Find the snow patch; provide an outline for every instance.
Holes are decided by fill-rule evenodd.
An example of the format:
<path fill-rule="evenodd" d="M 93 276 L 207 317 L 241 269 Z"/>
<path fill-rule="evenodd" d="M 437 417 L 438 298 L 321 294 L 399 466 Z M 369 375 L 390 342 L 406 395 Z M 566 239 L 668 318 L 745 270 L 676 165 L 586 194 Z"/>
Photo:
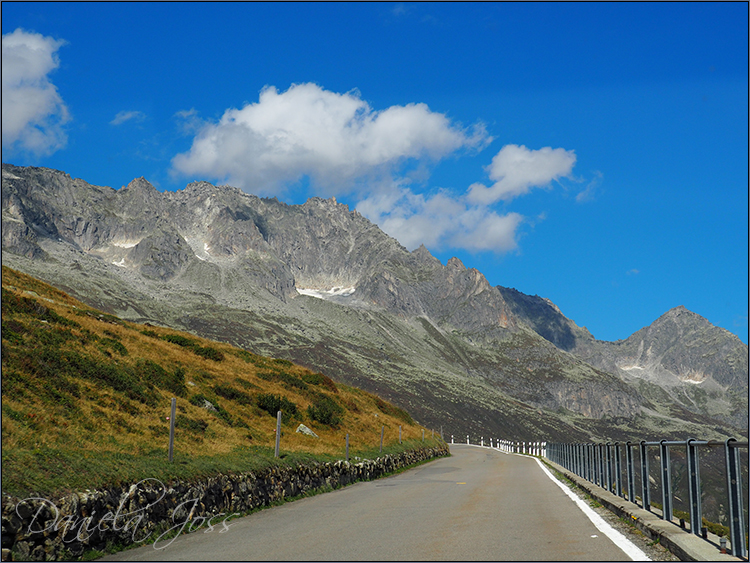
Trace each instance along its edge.
<path fill-rule="evenodd" d="M 141 240 L 124 240 L 122 241 L 113 241 L 112 244 L 117 247 L 126 249 L 131 248 L 137 245 L 140 241 Z"/>
<path fill-rule="evenodd" d="M 112 264 L 115 265 L 119 267 L 126 267 L 124 258 L 123 258 L 119 261 L 113 261 Z"/>
<path fill-rule="evenodd" d="M 329 299 L 332 297 L 346 297 L 352 295 L 356 289 L 355 287 L 336 287 L 329 289 L 324 289 L 302 288 L 297 287 L 296 289 L 299 294 L 322 299 Z"/>
<path fill-rule="evenodd" d="M 707 375 L 701 372 L 695 372 L 680 376 L 680 380 L 684 383 L 692 384 L 695 385 L 703 383 L 707 379 Z"/>

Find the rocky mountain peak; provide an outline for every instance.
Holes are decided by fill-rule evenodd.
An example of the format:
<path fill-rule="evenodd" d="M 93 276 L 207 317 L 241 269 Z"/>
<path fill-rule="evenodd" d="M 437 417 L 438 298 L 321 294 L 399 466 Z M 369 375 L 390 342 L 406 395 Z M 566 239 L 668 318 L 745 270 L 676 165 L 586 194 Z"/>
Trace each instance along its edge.
<path fill-rule="evenodd" d="M 432 255 L 426 247 L 422 243 L 417 249 L 413 250 L 411 254 L 421 263 L 428 264 L 435 266 L 440 265 L 440 261 Z"/>
<path fill-rule="evenodd" d="M 462 261 L 458 258 L 457 257 L 453 257 L 448 260 L 448 261 L 446 265 L 448 268 L 458 270 L 465 270 L 466 268 Z"/>
<path fill-rule="evenodd" d="M 123 187 L 124 190 L 128 190 L 150 192 L 158 193 L 155 187 L 143 177 L 139 177 L 132 180 L 128 185 Z"/>

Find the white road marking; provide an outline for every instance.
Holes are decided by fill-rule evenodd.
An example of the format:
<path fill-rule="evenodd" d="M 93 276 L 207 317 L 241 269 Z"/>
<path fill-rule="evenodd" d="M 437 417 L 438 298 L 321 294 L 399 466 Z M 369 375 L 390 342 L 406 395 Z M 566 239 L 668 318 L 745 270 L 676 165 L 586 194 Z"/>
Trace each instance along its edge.
<path fill-rule="evenodd" d="M 561 488 L 566 495 L 574 501 L 577 505 L 592 522 L 597 529 L 608 537 L 629 557 L 634 561 L 652 561 L 649 557 L 622 534 L 613 528 L 606 522 L 595 512 L 591 508 L 585 501 L 576 495 L 564 484 L 557 480 L 538 458 L 534 458 L 548 477 Z"/>

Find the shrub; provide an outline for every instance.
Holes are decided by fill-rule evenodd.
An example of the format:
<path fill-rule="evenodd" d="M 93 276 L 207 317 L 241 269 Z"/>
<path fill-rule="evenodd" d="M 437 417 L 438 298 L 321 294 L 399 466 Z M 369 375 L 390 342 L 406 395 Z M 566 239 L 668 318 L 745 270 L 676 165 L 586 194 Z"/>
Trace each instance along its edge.
<path fill-rule="evenodd" d="M 233 350 L 233 353 L 247 363 L 250 363 L 256 365 L 260 365 L 265 363 L 262 357 L 245 350 L 237 349 L 239 350 Z"/>
<path fill-rule="evenodd" d="M 342 422 L 342 418 L 344 413 L 344 409 L 332 399 L 326 396 L 321 396 L 314 401 L 313 404 L 308 407 L 307 412 L 311 419 L 330 426 L 337 426 Z"/>
<path fill-rule="evenodd" d="M 29 332 L 26 326 L 22 322 L 10 319 L 12 320 L 2 321 L 2 338 L 9 341 L 9 342 L 19 344 L 23 342 L 22 335 Z"/>
<path fill-rule="evenodd" d="M 320 385 L 325 387 L 334 393 L 338 393 L 338 390 L 334 382 L 328 377 L 321 373 L 306 373 L 302 375 L 302 380 L 309 384 L 316 385 Z"/>
<path fill-rule="evenodd" d="M 224 355 L 222 352 L 211 347 L 203 347 L 197 346 L 193 348 L 193 352 L 202 357 L 215 361 L 220 361 L 224 360 Z"/>
<path fill-rule="evenodd" d="M 194 405 L 201 407 L 204 407 L 206 401 L 210 403 L 214 408 L 214 413 L 228 424 L 231 426 L 235 424 L 230 414 L 214 399 L 210 399 L 201 394 L 197 394 L 190 397 L 189 402 Z"/>
<path fill-rule="evenodd" d="M 298 409 L 296 404 L 284 397 L 278 395 L 261 393 L 255 397 L 256 405 L 262 410 L 275 417 L 278 411 L 282 410 L 282 421 L 287 422 L 298 415 Z"/>
<path fill-rule="evenodd" d="M 187 394 L 187 390 L 185 382 L 185 370 L 178 366 L 173 372 L 169 372 L 157 363 L 150 360 L 140 360 L 137 366 L 137 369 L 145 380 L 150 382 L 155 386 L 172 392 L 178 396 L 183 397 Z"/>
<path fill-rule="evenodd" d="M 191 432 L 196 433 L 204 433 L 208 426 L 207 422 L 201 419 L 194 419 L 184 416 L 177 416 L 175 422 L 175 427 L 181 429 L 185 429 Z"/>
<path fill-rule="evenodd" d="M 74 321 L 60 315 L 36 301 L 35 299 L 27 297 L 18 296 L 2 287 L 2 313 L 3 317 L 10 314 L 25 314 L 41 320 L 62 325 L 80 328 L 80 324 Z"/>
<path fill-rule="evenodd" d="M 227 399 L 232 400 L 243 405 L 247 405 L 252 403 L 251 396 L 228 385 L 214 385 L 213 389 L 216 394 Z"/>
<path fill-rule="evenodd" d="M 180 346 L 189 348 L 195 346 L 195 342 L 193 340 L 180 335 L 174 334 L 161 335 L 161 339 L 171 343 L 176 344 Z"/>
<path fill-rule="evenodd" d="M 112 349 L 122 356 L 128 355 L 128 351 L 126 347 L 120 342 L 112 338 L 101 338 L 98 343 L 104 348 L 110 348 Z"/>

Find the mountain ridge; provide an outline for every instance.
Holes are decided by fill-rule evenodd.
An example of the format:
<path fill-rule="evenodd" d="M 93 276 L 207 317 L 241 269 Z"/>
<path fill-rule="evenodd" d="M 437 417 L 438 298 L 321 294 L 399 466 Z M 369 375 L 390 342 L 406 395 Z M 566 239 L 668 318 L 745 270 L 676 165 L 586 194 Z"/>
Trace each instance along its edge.
<path fill-rule="evenodd" d="M 60 171 L 3 165 L 3 247 L 11 266 L 46 280 L 103 309 L 136 321 L 154 321 L 321 369 L 342 380 L 379 393 L 430 423 L 442 421 L 460 431 L 512 431 L 531 439 L 544 433 L 587 436 L 623 436 L 637 428 L 649 433 L 660 426 L 648 412 L 664 412 L 675 432 L 687 418 L 707 427 L 721 422 L 735 426 L 719 389 L 709 389 L 706 409 L 692 398 L 667 406 L 659 382 L 632 379 L 622 370 L 606 369 L 613 350 L 598 345 L 589 332 L 566 318 L 553 302 L 490 284 L 482 274 L 453 257 L 445 266 L 423 247 L 410 252 L 354 210 L 331 199 L 312 198 L 300 206 L 245 194 L 236 188 L 195 181 L 179 192 L 160 192 L 139 178 L 120 190 L 91 186 Z M 734 385 L 742 385 L 741 378 L 725 374 Z"/>

